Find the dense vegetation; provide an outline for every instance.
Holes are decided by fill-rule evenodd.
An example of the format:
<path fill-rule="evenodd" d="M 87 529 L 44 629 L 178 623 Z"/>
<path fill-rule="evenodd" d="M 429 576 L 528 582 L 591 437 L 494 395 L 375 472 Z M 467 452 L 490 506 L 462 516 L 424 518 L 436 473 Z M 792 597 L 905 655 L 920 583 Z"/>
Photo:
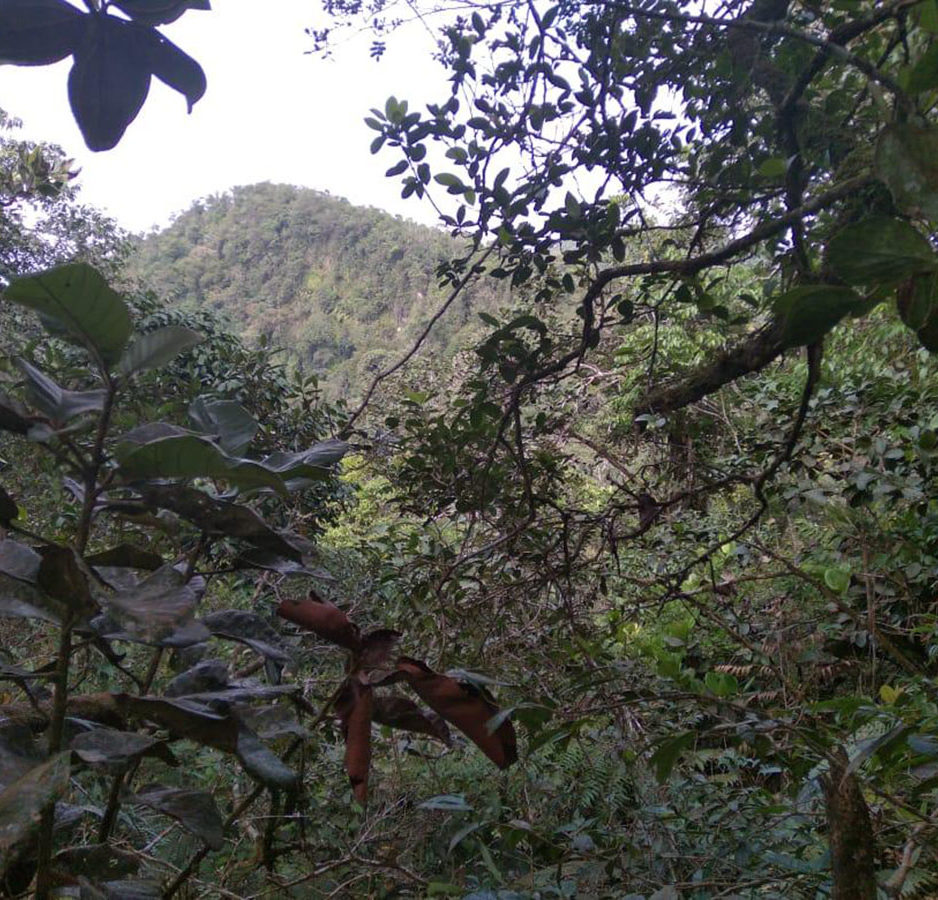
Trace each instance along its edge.
<path fill-rule="evenodd" d="M 436 24 L 452 93 L 422 107 L 392 96 L 367 119 L 405 194 L 434 199 L 456 243 L 425 233 L 426 259 L 408 260 L 408 225 L 295 189 L 261 186 L 203 203 L 145 242 L 134 274 L 158 282 L 156 298 L 129 277 L 118 247 L 103 258 L 120 296 L 67 244 L 43 273 L 10 272 L 0 316 L 40 314 L 3 360 L 0 592 L 8 701 L 0 713 L 0 866 L 10 895 L 297 897 L 630 898 L 933 897 L 938 889 L 938 607 L 938 362 L 935 0 L 866 4 L 729 3 L 710 13 L 676 0 L 631 4 L 459 4 L 440 13 L 430 1 L 409 7 Z M 32 25 L 0 49 L 15 61 L 121 67 L 128 41 L 203 3 L 190 0 L 120 0 L 120 25 L 105 2 L 83 14 L 46 0 L 24 19 L 22 0 L 10 0 L 0 13 Z M 80 119 L 91 146 L 119 137 L 143 103 L 105 77 L 91 85 L 98 117 Z M 395 4 L 328 2 L 315 40 L 367 18 L 378 55 L 398 24 Z M 347 345 L 309 340 L 315 355 L 289 373 L 270 352 L 309 313 Z M 222 332 L 212 306 L 245 307 L 238 281 L 257 301 L 258 336 L 285 329 L 257 348 Z M 428 302 L 412 313 L 371 276 L 370 247 Z M 360 403 L 327 402 L 311 365 L 362 396 Z M 350 348 L 396 352 L 378 365 L 352 374 Z M 666 184 L 673 206 L 666 218 L 651 215 L 645 195 Z M 31 150 L 7 143 L 11 172 Z M 30 216 L 9 229 L 28 248 Z M 228 218 L 248 198 L 257 219 Z M 311 230 L 332 235 L 308 256 Z M 481 282 L 512 289 L 488 301 Z M 28 188 L 15 203 L 44 201 Z M 88 33 L 121 37 L 89 45 Z"/>
<path fill-rule="evenodd" d="M 376 373 L 388 367 L 414 339 L 446 296 L 434 277 L 438 266 L 460 253 L 461 244 L 440 232 L 308 189 L 280 185 L 262 184 L 232 189 L 230 193 L 198 202 L 166 228 L 143 239 L 130 263 L 130 270 L 166 302 L 186 308 L 204 308 L 216 313 L 248 340 L 268 339 L 272 345 L 288 349 L 292 362 L 320 375 L 329 373 L 328 386 L 334 397 L 356 397 Z M 450 316 L 433 333 L 430 345 L 438 358 L 447 359 L 469 340 L 463 326 L 476 320 L 470 310 L 493 305 L 496 290 L 468 290 Z"/>

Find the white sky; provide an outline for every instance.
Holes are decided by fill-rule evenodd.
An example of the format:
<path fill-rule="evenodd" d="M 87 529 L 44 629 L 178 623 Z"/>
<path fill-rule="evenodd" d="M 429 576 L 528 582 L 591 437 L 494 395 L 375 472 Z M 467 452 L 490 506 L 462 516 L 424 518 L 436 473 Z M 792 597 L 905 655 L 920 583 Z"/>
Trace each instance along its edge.
<path fill-rule="evenodd" d="M 395 36 L 380 63 L 369 58 L 367 38 L 340 48 L 334 61 L 304 54 L 313 44 L 303 29 L 317 21 L 318 0 L 215 0 L 212 12 L 191 11 L 162 31 L 202 64 L 208 79 L 208 91 L 187 117 L 185 99 L 154 78 L 143 109 L 114 150 L 94 154 L 87 150 L 70 113 L 66 83 L 71 60 L 49 67 L 0 66 L 0 107 L 24 121 L 23 137 L 60 143 L 81 168 L 82 200 L 104 209 L 126 228 L 137 231 L 166 223 L 172 214 L 188 207 L 193 200 L 241 184 L 270 181 L 308 186 L 430 224 L 437 221 L 432 208 L 418 200 L 401 201 L 399 179 L 385 179 L 383 172 L 400 158 L 387 152 L 372 156 L 368 147 L 376 133 L 362 123 L 370 107 L 382 108 L 388 95 L 410 100 L 412 109 L 448 96 L 444 71 L 431 59 L 432 43 L 418 27 Z"/>

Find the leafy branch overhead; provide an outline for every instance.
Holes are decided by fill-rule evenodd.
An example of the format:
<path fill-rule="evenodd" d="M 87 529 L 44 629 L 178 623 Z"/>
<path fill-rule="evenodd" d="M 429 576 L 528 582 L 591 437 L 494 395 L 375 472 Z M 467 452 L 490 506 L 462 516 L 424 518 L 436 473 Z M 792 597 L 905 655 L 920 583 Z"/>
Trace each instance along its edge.
<path fill-rule="evenodd" d="M 340 690 L 336 705 L 346 743 L 345 767 L 356 798 L 363 806 L 367 802 L 371 757 L 371 721 L 395 728 L 424 734 L 450 744 L 447 722 L 460 730 L 471 740 L 502 770 L 517 760 L 516 736 L 509 718 L 501 713 L 484 690 L 474 685 L 433 671 L 422 661 L 395 654 L 401 635 L 398 631 L 379 629 L 365 634 L 335 605 L 311 591 L 305 599 L 282 601 L 277 611 L 280 616 L 350 652 L 347 677 Z M 405 682 L 433 712 L 423 711 L 413 702 L 401 697 L 374 696 L 374 688 Z"/>
<path fill-rule="evenodd" d="M 206 79 L 201 66 L 154 27 L 169 24 L 191 9 L 210 10 L 209 0 L 115 0 L 99 4 L 89 2 L 85 13 L 63 0 L 0 0 L 0 62 L 22 65 L 47 65 L 73 56 L 68 82 L 69 103 L 89 150 L 105 151 L 115 147 L 145 102 L 154 76 L 185 97 L 189 112 L 206 91 Z M 125 15 L 121 17 L 109 12 L 109 6 Z"/>

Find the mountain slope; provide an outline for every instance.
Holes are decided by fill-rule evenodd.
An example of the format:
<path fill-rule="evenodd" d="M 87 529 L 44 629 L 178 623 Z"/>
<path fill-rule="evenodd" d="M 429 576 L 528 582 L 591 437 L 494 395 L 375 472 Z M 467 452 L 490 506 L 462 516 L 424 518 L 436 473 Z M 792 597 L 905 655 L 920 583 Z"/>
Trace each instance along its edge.
<path fill-rule="evenodd" d="M 164 230 L 142 237 L 131 264 L 132 271 L 169 304 L 209 308 L 225 316 L 239 333 L 250 340 L 266 335 L 274 345 L 283 346 L 303 367 L 326 375 L 331 394 L 355 396 L 376 372 L 404 352 L 446 296 L 434 277 L 437 264 L 460 253 L 460 245 L 443 233 L 309 189 L 266 183 L 243 187 L 196 203 Z M 474 310 L 494 305 L 495 286 L 486 293 L 467 291 L 431 336 L 428 352 L 448 357 L 475 326 Z"/>

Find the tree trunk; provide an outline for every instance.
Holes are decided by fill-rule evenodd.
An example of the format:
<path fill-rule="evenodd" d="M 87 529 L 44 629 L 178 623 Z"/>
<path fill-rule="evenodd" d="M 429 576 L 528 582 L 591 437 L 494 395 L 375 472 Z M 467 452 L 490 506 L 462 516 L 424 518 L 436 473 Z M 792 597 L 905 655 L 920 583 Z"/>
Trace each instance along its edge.
<path fill-rule="evenodd" d="M 877 900 L 877 885 L 875 875 L 875 842 L 868 808 L 856 777 L 853 773 L 846 774 L 848 759 L 842 748 L 838 748 L 829 758 L 830 771 L 821 781 L 825 796 L 833 880 L 832 900 Z"/>

